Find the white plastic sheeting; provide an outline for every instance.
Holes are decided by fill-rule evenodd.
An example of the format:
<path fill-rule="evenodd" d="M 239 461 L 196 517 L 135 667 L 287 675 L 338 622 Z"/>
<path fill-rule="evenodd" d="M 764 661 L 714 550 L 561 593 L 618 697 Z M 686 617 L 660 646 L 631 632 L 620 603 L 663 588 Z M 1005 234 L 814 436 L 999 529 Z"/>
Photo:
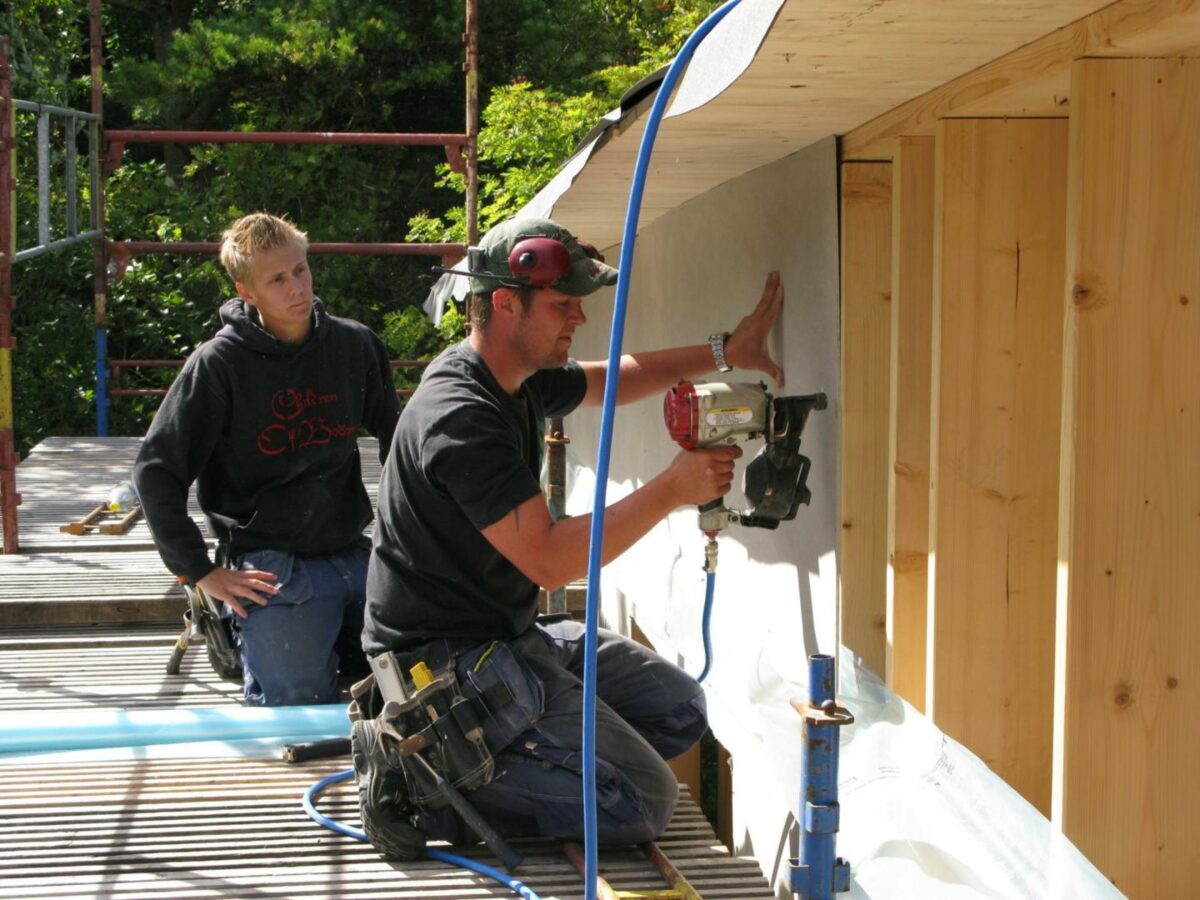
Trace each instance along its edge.
<path fill-rule="evenodd" d="M 841 649 L 837 700 L 854 714 L 855 723 L 842 729 L 839 780 L 841 827 L 836 851 L 852 865 L 851 898 L 952 898 L 956 900 L 997 900 L 1001 898 L 1074 898 L 1093 900 L 1123 896 L 1048 820 L 973 754 L 948 737 L 886 687 L 845 648 Z M 807 685 L 760 671 L 754 712 L 739 716 L 741 726 L 754 729 L 745 738 L 762 744 L 763 756 L 774 761 L 770 774 L 780 795 L 799 797 L 803 719 L 788 703 L 792 697 L 807 697 Z M 789 824 L 788 855 L 798 855 L 798 834 L 794 821 Z M 786 859 L 776 858 L 776 876 L 786 878 Z M 735 750 L 735 788 L 740 772 Z"/>
<path fill-rule="evenodd" d="M 753 61 L 784 0 L 743 0 L 740 4 L 718 23 L 696 50 L 684 76 L 681 80 L 666 114 L 668 118 L 685 114 L 706 104 L 719 95 L 737 80 Z"/>

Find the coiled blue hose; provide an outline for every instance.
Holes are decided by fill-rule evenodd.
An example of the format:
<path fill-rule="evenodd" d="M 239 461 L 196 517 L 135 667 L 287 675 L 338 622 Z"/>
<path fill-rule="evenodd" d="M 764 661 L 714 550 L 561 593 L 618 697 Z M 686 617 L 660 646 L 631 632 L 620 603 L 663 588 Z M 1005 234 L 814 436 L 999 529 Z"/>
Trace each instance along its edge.
<path fill-rule="evenodd" d="M 315 800 L 329 786 L 349 780 L 355 774 L 352 768 L 328 776 L 312 784 L 303 795 L 303 808 L 313 821 L 332 831 L 365 842 L 369 839 L 364 832 L 328 817 L 316 809 Z M 526 900 L 540 900 L 539 896 L 520 881 L 497 869 L 472 859 L 443 851 L 426 849 L 425 857 L 470 870 L 496 881 Z"/>
<path fill-rule="evenodd" d="M 585 865 L 585 900 L 596 900 L 598 876 L 598 828 L 596 806 L 595 717 L 596 709 L 596 663 L 602 545 L 610 454 L 627 303 L 640 211 L 651 154 L 661 120 L 678 78 L 700 42 L 741 0 L 728 0 L 705 20 L 687 40 L 670 66 L 657 92 L 647 119 L 636 161 L 624 226 L 611 330 L 598 451 L 589 550 L 583 690 L 583 766 Z"/>

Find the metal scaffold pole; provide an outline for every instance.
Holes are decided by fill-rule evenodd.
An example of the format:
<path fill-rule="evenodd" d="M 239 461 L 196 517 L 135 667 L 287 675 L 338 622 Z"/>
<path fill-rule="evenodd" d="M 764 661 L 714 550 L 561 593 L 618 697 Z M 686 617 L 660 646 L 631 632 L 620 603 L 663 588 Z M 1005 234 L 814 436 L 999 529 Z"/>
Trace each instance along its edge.
<path fill-rule="evenodd" d="M 15 109 L 13 104 L 8 36 L 0 36 L 0 518 L 3 528 L 3 550 L 7 555 L 18 551 L 17 507 L 21 497 L 16 493 L 15 470 L 18 460 L 15 448 L 12 352 L 14 348 L 13 325 L 12 267 L 15 253 L 14 164 L 15 135 L 14 131 Z"/>
<path fill-rule="evenodd" d="M 836 670 L 834 657 L 824 654 L 809 655 L 809 699 L 807 704 L 793 699 L 792 706 L 804 716 L 802 786 L 797 815 L 801 831 L 800 858 L 792 861 L 790 886 L 800 900 L 833 900 L 833 894 L 849 890 L 850 864 L 836 856 L 836 839 L 840 824 L 840 806 L 838 800 L 838 770 L 841 727 L 853 723 L 854 719 L 847 709 L 837 706 L 835 694 Z"/>
<path fill-rule="evenodd" d="M 98 232 L 94 245 L 93 282 L 95 346 L 96 434 L 105 437 L 108 433 L 107 314 L 108 293 L 106 268 L 104 179 L 100 167 L 100 145 L 97 139 L 90 161 L 91 186 L 94 199 L 92 228 Z M 101 16 L 101 0 L 89 0 L 89 27 L 91 83 L 91 110 L 95 118 L 91 124 L 98 136 L 103 134 L 103 30 Z"/>
<path fill-rule="evenodd" d="M 478 173 L 477 148 L 479 128 L 478 65 L 479 61 L 478 42 L 478 0 L 466 0 L 466 23 L 464 36 L 465 50 L 465 60 L 463 66 L 465 74 L 466 131 L 467 135 L 466 152 L 466 210 L 467 246 L 476 246 L 479 238 L 478 215 Z"/>

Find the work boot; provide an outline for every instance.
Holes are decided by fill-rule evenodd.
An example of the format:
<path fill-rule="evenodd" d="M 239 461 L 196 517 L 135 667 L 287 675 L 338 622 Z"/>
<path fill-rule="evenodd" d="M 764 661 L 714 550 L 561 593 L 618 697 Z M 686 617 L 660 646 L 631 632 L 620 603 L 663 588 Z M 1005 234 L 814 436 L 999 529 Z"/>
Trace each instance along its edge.
<path fill-rule="evenodd" d="M 412 824 L 412 818 L 416 811 L 411 804 L 406 780 L 399 761 L 398 747 L 388 748 L 380 734 L 378 720 L 358 720 L 352 724 L 351 745 L 356 781 L 358 785 L 361 817 L 364 831 L 368 839 L 386 857 L 410 862 L 422 858 L 426 842 L 425 834 Z"/>

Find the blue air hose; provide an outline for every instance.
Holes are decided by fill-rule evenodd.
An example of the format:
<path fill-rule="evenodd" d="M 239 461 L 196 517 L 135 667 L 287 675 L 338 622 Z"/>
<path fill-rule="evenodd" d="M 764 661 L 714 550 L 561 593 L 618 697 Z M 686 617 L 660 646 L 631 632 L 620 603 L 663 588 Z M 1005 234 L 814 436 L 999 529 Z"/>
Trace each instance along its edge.
<path fill-rule="evenodd" d="M 305 793 L 302 806 L 313 821 L 334 832 L 365 842 L 369 839 L 363 831 L 341 823 L 319 812 L 315 806 L 316 798 L 329 786 L 349 780 L 355 774 L 352 768 L 328 776 L 312 784 Z M 523 883 L 499 870 L 470 858 L 434 849 L 426 849 L 425 856 L 430 859 L 467 869 L 496 881 L 526 900 L 540 900 L 539 896 Z"/>
<path fill-rule="evenodd" d="M 703 682 L 710 671 L 713 655 L 710 627 L 715 588 L 715 571 L 708 571 L 706 578 L 706 587 L 702 621 L 702 634 L 705 658 L 703 669 L 697 677 L 697 682 Z"/>
<path fill-rule="evenodd" d="M 596 806 L 595 717 L 596 709 L 596 662 L 602 543 L 611 445 L 628 293 L 633 269 L 633 254 L 649 162 L 661 119 L 679 76 L 701 41 L 741 0 L 728 0 L 705 20 L 687 40 L 665 74 L 648 115 L 637 157 L 626 213 L 613 312 L 598 450 L 589 550 L 583 690 L 583 764 L 585 871 L 585 900 L 596 900 L 598 876 L 598 828 Z"/>
<path fill-rule="evenodd" d="M 661 119 L 679 76 L 701 41 L 742 0 L 729 0 L 711 14 L 686 41 L 664 76 L 648 115 L 635 166 L 624 227 L 611 330 L 598 450 L 589 551 L 583 690 L 583 768 L 585 868 L 585 899 L 596 900 L 598 880 L 598 828 L 596 806 L 595 723 L 596 701 L 596 664 L 600 573 L 602 565 L 602 542 L 611 446 L 627 303 L 639 217 L 649 162 Z M 365 834 L 328 818 L 316 810 L 312 799 L 329 785 L 351 778 L 354 770 L 347 770 L 314 783 L 304 797 L 304 808 L 312 820 L 336 832 L 365 841 Z M 525 898 L 536 900 L 536 895 L 526 886 L 495 869 L 469 859 L 428 849 L 426 856 L 467 868 L 496 880 Z M 700 680 L 707 675 L 711 659 L 709 625 L 715 581 L 714 573 L 708 574 L 703 627 L 706 661 Z"/>

